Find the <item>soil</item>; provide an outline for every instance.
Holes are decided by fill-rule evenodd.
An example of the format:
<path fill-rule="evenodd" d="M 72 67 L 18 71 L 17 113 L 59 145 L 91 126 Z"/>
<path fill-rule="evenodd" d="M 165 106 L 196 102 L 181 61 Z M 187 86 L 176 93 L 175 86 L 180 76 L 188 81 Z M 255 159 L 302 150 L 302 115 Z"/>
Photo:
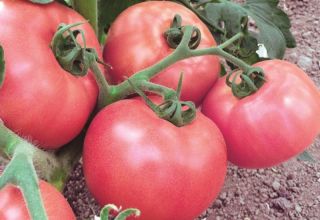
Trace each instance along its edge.
<path fill-rule="evenodd" d="M 275 219 L 279 220 L 294 219 L 303 219 L 316 220 L 320 219 L 320 135 L 310 147 L 309 150 L 316 162 L 299 161 L 295 158 L 281 165 L 268 169 L 249 170 L 245 169 L 241 169 L 229 163 L 227 175 L 223 189 L 218 197 L 213 203 L 197 220 L 254 220 Z M 288 13 L 292 22 L 292 31 L 297 41 L 297 47 L 293 49 L 288 49 L 286 53 L 285 59 L 295 63 L 305 70 L 320 89 L 320 0 L 280 0 L 281 7 Z M 84 182 L 81 163 L 79 163 L 72 174 L 68 183 L 64 191 L 64 194 L 70 203 L 76 214 L 79 220 L 90 219 L 99 214 L 99 207 L 89 193 Z M 3 168 L 0 161 L 0 170 Z"/>

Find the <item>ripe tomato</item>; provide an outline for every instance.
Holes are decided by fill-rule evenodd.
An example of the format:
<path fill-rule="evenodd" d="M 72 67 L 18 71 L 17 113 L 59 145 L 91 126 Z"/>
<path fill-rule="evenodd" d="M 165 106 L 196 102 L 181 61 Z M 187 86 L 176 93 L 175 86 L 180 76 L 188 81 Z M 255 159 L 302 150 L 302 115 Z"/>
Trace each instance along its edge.
<path fill-rule="evenodd" d="M 183 127 L 177 127 L 169 122 L 159 118 L 155 113 L 140 100 L 121 100 L 105 108 L 97 114 L 89 128 L 85 139 L 83 159 L 85 178 L 90 191 L 101 205 L 112 203 L 124 208 L 135 207 L 141 211 L 141 220 L 170 220 L 175 219 L 192 220 L 204 211 L 218 194 L 223 183 L 226 172 L 226 150 L 223 138 L 217 126 L 199 112 L 195 120 L 190 124 Z"/>
<path fill-rule="evenodd" d="M 215 41 L 207 27 L 202 22 L 193 12 L 183 6 L 176 3 L 163 1 L 149 1 L 134 5 L 130 7 L 119 15 L 119 16 L 111 26 L 108 35 L 107 41 L 104 50 L 104 60 L 113 67 L 110 71 L 111 80 L 116 84 L 122 81 L 128 76 L 154 64 L 170 54 L 174 51 L 168 45 L 163 34 L 169 28 L 174 15 L 179 14 L 182 18 L 182 25 L 193 25 L 199 28 L 202 34 L 202 39 L 199 48 L 205 48 L 217 45 Z M 177 87 L 181 72 L 184 76 L 181 100 L 194 101 L 198 106 L 206 94 L 217 79 L 220 71 L 220 66 L 218 57 L 214 56 L 204 56 L 186 59 L 176 63 L 167 68 L 158 75 L 152 79 L 153 82 L 173 88 Z"/>
<path fill-rule="evenodd" d="M 0 0 L 0 44 L 4 47 L 6 67 L 4 84 L 0 91 L 0 117 L 9 128 L 45 148 L 56 148 L 70 141 L 81 131 L 95 105 L 98 91 L 96 84 L 92 76 L 76 77 L 65 71 L 61 68 L 50 48 L 50 43 L 59 23 L 73 23 L 86 20 L 74 11 L 57 3 L 51 3 L 47 5 L 41 5 L 33 4 L 27 1 L 20 1 Z M 99 44 L 91 26 L 87 23 L 78 27 L 85 31 L 88 47 L 93 47 L 99 52 Z"/>
<path fill-rule="evenodd" d="M 18 188 L 12 185 L 8 185 L 0 190 L 0 220 L 27 220 L 31 219 L 21 192 Z M 40 181 L 40 190 L 44 204 L 49 220 L 75 220 L 76 218 L 70 206 L 61 193 L 57 191 L 54 187 L 44 181 Z"/>
<path fill-rule="evenodd" d="M 319 92 L 313 83 L 302 70 L 293 64 L 285 61 L 277 60 L 258 62 L 255 66 L 261 67 L 264 71 L 266 75 L 266 83 L 254 94 L 240 100 L 233 96 L 231 90 L 225 83 L 225 78 L 220 79 L 215 85 L 205 99 L 202 106 L 202 112 L 214 121 L 221 130 L 227 143 L 228 155 L 228 159 L 233 163 L 241 167 L 254 168 L 260 168 L 272 166 L 280 163 L 298 154 L 307 148 L 320 131 L 320 96 Z"/>

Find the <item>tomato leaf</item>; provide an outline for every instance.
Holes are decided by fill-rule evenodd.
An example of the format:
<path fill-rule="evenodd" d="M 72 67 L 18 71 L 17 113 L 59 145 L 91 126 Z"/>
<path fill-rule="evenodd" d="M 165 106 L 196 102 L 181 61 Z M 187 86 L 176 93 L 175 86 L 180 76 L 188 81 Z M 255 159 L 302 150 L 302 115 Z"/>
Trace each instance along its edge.
<path fill-rule="evenodd" d="M 4 51 L 1 45 L 0 46 L 0 89 L 2 86 L 4 81 L 5 73 L 5 64 L 4 55 Z"/>
<path fill-rule="evenodd" d="M 303 161 L 310 162 L 314 163 L 315 161 L 315 160 L 311 154 L 307 151 L 304 151 L 304 152 L 300 154 L 297 158 L 299 161 Z"/>
<path fill-rule="evenodd" d="M 52 2 L 55 0 L 28 0 L 34 3 L 43 4 L 47 4 Z"/>
<path fill-rule="evenodd" d="M 244 23 L 249 17 L 254 20 L 259 31 L 255 34 L 248 32 L 251 39 L 255 38 L 258 43 L 264 44 L 268 52 L 269 58 L 283 58 L 286 47 L 292 48 L 296 46 L 294 38 L 290 31 L 291 24 L 288 17 L 278 6 L 279 0 L 247 0 L 245 4 L 241 5 L 233 2 L 220 0 L 218 2 L 206 4 L 202 10 L 206 18 L 209 19 L 214 26 L 219 26 L 225 29 L 225 36 L 230 38 L 232 36 L 243 28 Z M 252 45 L 247 48 L 251 49 Z"/>

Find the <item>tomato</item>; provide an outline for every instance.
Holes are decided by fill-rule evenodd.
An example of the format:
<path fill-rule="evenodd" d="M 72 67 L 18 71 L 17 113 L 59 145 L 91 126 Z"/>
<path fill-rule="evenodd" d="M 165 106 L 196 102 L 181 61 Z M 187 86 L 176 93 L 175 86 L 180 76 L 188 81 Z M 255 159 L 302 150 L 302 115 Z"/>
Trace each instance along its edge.
<path fill-rule="evenodd" d="M 8 185 L 0 190 L 0 220 L 26 220 L 31 219 L 21 192 L 18 188 L 12 185 Z M 44 181 L 40 181 L 40 190 L 44 204 L 46 212 L 49 220 L 62 220 L 60 219 L 69 220 L 75 220 L 76 218 L 71 208 L 68 203 L 59 191 L 58 191 L 52 186 Z"/>
<path fill-rule="evenodd" d="M 9 128 L 45 148 L 56 148 L 65 144 L 79 134 L 95 105 L 98 91 L 97 86 L 91 74 L 85 77 L 75 77 L 61 68 L 50 48 L 50 43 L 59 24 L 64 23 L 68 24 L 86 20 L 74 11 L 58 3 L 51 3 L 47 5 L 32 4 L 26 1 L 20 1 L 0 0 L 0 43 L 4 49 L 6 66 L 4 83 L 0 91 L 0 117 Z M 88 47 L 93 47 L 99 52 L 99 44 L 93 31 L 89 24 L 86 23 L 79 27 L 85 32 Z"/>
<path fill-rule="evenodd" d="M 266 75 L 266 83 L 254 94 L 242 99 L 238 99 L 233 96 L 231 90 L 225 83 L 225 78 L 220 79 L 215 85 L 205 99 L 202 106 L 202 112 L 214 121 L 222 131 L 227 144 L 228 158 L 231 162 L 239 166 L 249 168 L 260 168 L 272 166 L 280 163 L 298 154 L 304 150 L 309 146 L 320 131 L 320 96 L 319 92 L 313 83 L 302 70 L 295 65 L 285 61 L 277 60 L 258 62 L 255 66 L 261 67 L 264 71 Z"/>
<path fill-rule="evenodd" d="M 204 211 L 218 194 L 223 183 L 226 172 L 226 150 L 223 138 L 217 126 L 199 112 L 196 118 L 191 124 L 181 127 L 177 127 L 169 122 L 160 118 L 140 100 L 131 100 L 124 100 L 114 103 L 100 111 L 91 123 L 86 136 L 84 144 L 83 162 L 85 179 L 90 191 L 101 205 L 111 203 L 124 208 L 135 207 L 141 211 L 141 220 L 170 220 L 175 219 L 192 220 Z"/>
<path fill-rule="evenodd" d="M 116 84 L 122 81 L 127 77 L 135 73 L 156 63 L 174 51 L 168 45 L 163 34 L 169 28 L 173 18 L 177 14 L 181 15 L 182 19 L 182 25 L 193 25 L 198 27 L 202 34 L 202 39 L 198 48 L 205 48 L 217 45 L 215 41 L 207 27 L 202 22 L 193 12 L 183 6 L 176 3 L 163 1 L 149 1 L 134 5 L 123 11 L 110 27 L 103 55 L 105 62 L 109 64 L 113 67 L 110 71 L 111 80 Z M 206 94 L 217 79 L 220 71 L 220 66 L 218 57 L 209 55 L 205 56 L 191 58 L 180 61 L 163 70 L 163 71 L 151 80 L 153 82 L 173 88 L 177 87 L 180 75 L 182 72 L 184 77 L 181 100 L 194 101 L 198 106 Z"/>

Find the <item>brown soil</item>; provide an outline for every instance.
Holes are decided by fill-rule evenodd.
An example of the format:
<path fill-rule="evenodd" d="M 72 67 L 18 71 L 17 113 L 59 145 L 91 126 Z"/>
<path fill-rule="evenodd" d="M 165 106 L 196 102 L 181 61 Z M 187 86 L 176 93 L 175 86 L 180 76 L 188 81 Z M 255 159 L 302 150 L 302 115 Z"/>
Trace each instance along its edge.
<path fill-rule="evenodd" d="M 279 220 L 292 219 L 305 219 L 316 220 L 320 219 L 320 136 L 310 148 L 310 152 L 317 161 L 316 163 L 298 161 L 297 159 L 293 159 L 283 164 L 273 168 L 267 169 L 249 170 L 241 169 L 229 164 L 228 171 L 224 187 L 220 195 L 212 205 L 197 219 L 206 220 L 232 220 L 275 219 Z M 281 5 L 289 15 L 293 26 L 292 30 L 297 42 L 297 48 L 288 50 L 286 55 L 286 59 L 297 64 L 306 71 L 320 89 L 320 0 L 282 0 Z M 79 220 L 90 219 L 99 213 L 99 207 L 94 200 L 89 194 L 84 181 L 80 163 L 73 173 L 65 189 L 64 194 L 70 203 L 76 214 Z M 0 170 L 3 168 L 0 161 Z"/>

